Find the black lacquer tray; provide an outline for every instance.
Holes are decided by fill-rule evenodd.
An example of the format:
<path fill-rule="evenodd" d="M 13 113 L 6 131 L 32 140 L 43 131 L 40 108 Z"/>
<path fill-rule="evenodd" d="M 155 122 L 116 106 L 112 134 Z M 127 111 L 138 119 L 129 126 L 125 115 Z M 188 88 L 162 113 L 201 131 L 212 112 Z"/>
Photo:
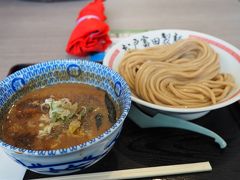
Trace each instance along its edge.
<path fill-rule="evenodd" d="M 240 179 L 240 103 L 235 103 L 227 107 L 212 111 L 210 113 L 203 117 L 193 121 L 195 123 L 205 127 L 219 134 L 227 143 L 227 147 L 224 149 L 220 149 L 218 145 L 211 138 L 195 133 L 178 129 L 164 128 L 150 128 L 144 129 L 140 128 L 129 119 L 127 118 L 124 123 L 124 126 L 119 138 L 111 151 L 101 160 L 94 165 L 85 170 L 74 173 L 75 174 L 106 171 L 128 169 L 135 168 L 177 164 L 207 161 L 211 163 L 213 170 L 208 172 L 162 177 L 158 178 L 172 180 L 174 179 L 179 180 L 185 179 L 189 180 L 212 179 L 210 180 Z M 53 177 L 53 176 L 42 175 L 29 171 L 27 171 L 23 179 L 27 179 Z M 11 68 L 9 74 L 27 66 L 30 64 L 18 64 Z M 144 178 L 147 179 L 154 179 L 152 178 Z"/>

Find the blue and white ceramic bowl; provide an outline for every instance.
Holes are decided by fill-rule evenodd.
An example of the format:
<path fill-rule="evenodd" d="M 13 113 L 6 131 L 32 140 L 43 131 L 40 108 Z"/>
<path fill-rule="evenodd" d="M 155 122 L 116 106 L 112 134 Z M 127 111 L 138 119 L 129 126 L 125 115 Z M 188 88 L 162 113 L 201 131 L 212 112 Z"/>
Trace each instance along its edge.
<path fill-rule="evenodd" d="M 84 143 L 64 149 L 41 151 L 23 149 L 15 147 L 0 140 L 0 145 L 3 149 L 13 160 L 29 169 L 38 173 L 51 175 L 71 173 L 88 167 L 95 163 L 105 156 L 110 151 L 119 135 L 121 131 L 124 120 L 128 113 L 131 104 L 130 91 L 126 83 L 120 75 L 109 68 L 99 64 L 87 61 L 77 60 L 55 60 L 34 65 L 23 69 L 7 77 L 7 78 L 0 82 L 0 113 L 8 100 L 18 91 L 27 86 L 31 89 L 36 89 L 46 85 L 49 85 L 64 82 L 73 82 L 89 84 L 103 89 L 120 105 L 121 115 L 115 124 L 105 132 L 99 136 Z"/>

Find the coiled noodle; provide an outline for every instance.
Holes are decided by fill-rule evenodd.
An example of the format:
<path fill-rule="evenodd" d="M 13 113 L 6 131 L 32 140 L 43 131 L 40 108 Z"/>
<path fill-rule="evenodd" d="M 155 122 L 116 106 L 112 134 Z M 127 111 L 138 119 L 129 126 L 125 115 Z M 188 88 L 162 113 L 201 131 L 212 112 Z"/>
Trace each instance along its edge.
<path fill-rule="evenodd" d="M 118 71 L 125 79 L 130 87 L 133 94 L 134 95 L 146 101 L 159 105 L 163 105 L 175 107 L 187 107 L 185 108 L 201 107 L 215 104 L 225 98 L 233 88 L 235 86 L 233 78 L 230 74 L 220 73 L 220 64 L 218 55 L 206 42 L 196 39 L 190 38 L 188 39 L 182 40 L 170 45 L 164 45 L 147 48 L 128 51 L 124 56 L 119 66 Z"/>

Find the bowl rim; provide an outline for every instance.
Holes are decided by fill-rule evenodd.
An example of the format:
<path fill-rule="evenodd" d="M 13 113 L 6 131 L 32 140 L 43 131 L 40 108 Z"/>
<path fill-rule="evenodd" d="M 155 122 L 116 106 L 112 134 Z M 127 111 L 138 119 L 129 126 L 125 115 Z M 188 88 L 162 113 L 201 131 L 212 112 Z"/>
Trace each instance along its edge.
<path fill-rule="evenodd" d="M 165 32 L 178 32 L 187 34 L 200 35 L 201 37 L 209 39 L 222 44 L 228 48 L 230 48 L 234 52 L 238 54 L 240 54 L 240 50 L 238 48 L 231 44 L 217 37 L 204 33 L 190 30 L 182 29 L 158 29 L 156 30 L 152 30 L 139 33 L 132 35 L 121 40 L 114 45 L 107 51 L 105 56 L 103 60 L 103 65 L 109 67 L 109 65 L 111 57 L 116 49 L 118 49 L 121 45 L 130 40 L 140 36 L 147 35 L 155 34 Z M 176 113 L 191 113 L 208 111 L 224 107 L 229 105 L 239 100 L 240 100 L 240 91 L 239 86 L 237 90 L 232 96 L 225 100 L 213 105 L 203 107 L 193 108 L 173 108 L 175 107 L 157 105 L 143 100 L 135 96 L 131 95 L 132 101 L 144 106 L 147 107 L 157 110 Z M 238 61 L 240 64 L 240 59 Z M 112 68 L 111 65 L 110 68 Z"/>
<path fill-rule="evenodd" d="M 1 139 L 0 140 L 0 148 L 1 146 L 5 152 L 5 149 L 9 151 L 12 151 L 17 154 L 22 154 L 32 156 L 50 157 L 64 155 L 79 151 L 83 149 L 85 149 L 105 139 L 109 136 L 117 129 L 121 126 L 126 118 L 131 106 L 131 97 L 130 99 L 131 94 L 130 90 L 126 82 L 119 73 L 118 73 L 114 71 L 110 68 L 102 65 L 98 63 L 92 62 L 85 59 L 80 59 L 75 58 L 77 59 L 56 59 L 43 61 L 39 63 L 31 65 L 15 72 L 11 74 L 2 80 L 0 82 L 0 86 L 16 75 L 16 73 L 18 73 L 22 74 L 24 71 L 29 70 L 32 68 L 37 68 L 43 65 L 51 63 L 49 64 L 60 64 L 65 62 L 66 63 L 77 63 L 83 65 L 94 65 L 94 67 L 104 68 L 106 70 L 111 73 L 119 79 L 120 79 L 125 90 L 124 96 L 129 97 L 127 101 L 124 106 L 123 110 L 116 122 L 108 129 L 97 137 L 90 139 L 90 140 L 80 144 L 66 148 L 50 150 L 33 150 L 21 148 L 12 145 L 5 142 Z"/>

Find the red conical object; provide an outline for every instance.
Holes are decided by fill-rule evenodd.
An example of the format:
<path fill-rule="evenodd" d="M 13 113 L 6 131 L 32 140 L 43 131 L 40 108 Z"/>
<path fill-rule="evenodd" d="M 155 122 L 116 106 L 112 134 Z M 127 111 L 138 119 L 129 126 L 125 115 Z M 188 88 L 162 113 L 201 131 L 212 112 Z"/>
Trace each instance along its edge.
<path fill-rule="evenodd" d="M 67 44 L 66 51 L 68 54 L 78 56 L 85 56 L 91 53 L 96 52 L 101 52 L 105 50 L 111 43 L 111 41 L 108 34 L 109 30 L 109 26 L 105 23 L 106 17 L 104 13 L 104 9 L 103 0 L 94 0 L 94 1 L 90 3 L 80 11 L 77 20 L 77 24 L 73 31 L 72 32 L 69 40 Z"/>

